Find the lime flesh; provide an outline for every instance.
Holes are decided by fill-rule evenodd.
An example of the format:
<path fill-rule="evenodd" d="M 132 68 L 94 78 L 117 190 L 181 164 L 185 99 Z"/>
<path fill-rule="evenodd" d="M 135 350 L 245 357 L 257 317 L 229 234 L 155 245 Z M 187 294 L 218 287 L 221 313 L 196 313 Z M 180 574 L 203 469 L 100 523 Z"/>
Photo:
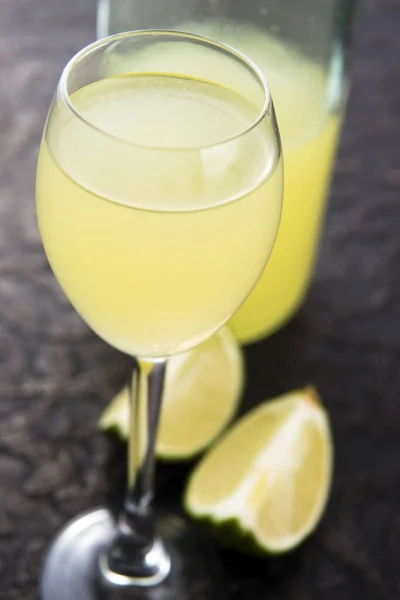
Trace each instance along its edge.
<path fill-rule="evenodd" d="M 196 468 L 189 482 L 185 499 L 186 508 L 193 517 L 204 522 L 216 531 L 227 542 L 248 550 L 256 550 L 267 553 L 278 553 L 288 551 L 296 546 L 315 529 L 323 513 L 329 493 L 332 473 L 332 444 L 328 418 L 320 403 L 317 393 L 310 387 L 259 405 L 234 425 L 203 458 Z"/>
<path fill-rule="evenodd" d="M 157 457 L 169 460 L 186 460 L 201 452 L 216 438 L 232 419 L 236 412 L 239 404 L 243 386 L 244 373 L 242 352 L 229 330 L 225 327 L 202 345 L 189 352 L 172 357 L 168 364 L 162 411 L 157 446 Z M 129 428 L 128 390 L 124 388 L 114 399 L 102 415 L 99 424 L 102 431 L 112 431 L 122 439 L 127 439 Z"/>

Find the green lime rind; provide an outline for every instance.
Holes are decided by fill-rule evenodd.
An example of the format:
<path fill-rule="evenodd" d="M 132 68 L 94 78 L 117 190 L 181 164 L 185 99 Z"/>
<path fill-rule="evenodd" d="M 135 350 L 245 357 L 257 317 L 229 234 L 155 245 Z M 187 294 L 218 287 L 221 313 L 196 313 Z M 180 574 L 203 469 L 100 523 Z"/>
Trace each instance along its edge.
<path fill-rule="evenodd" d="M 232 517 L 225 520 L 217 520 L 210 516 L 200 516 L 195 514 L 185 503 L 184 508 L 187 514 L 206 532 L 217 541 L 222 546 L 228 549 L 232 549 L 253 557 L 260 558 L 266 557 L 281 556 L 293 551 L 303 544 L 305 540 L 312 536 L 319 525 L 325 511 L 328 500 L 328 497 L 320 516 L 308 533 L 298 539 L 293 543 L 285 547 L 277 548 L 271 548 L 260 542 L 254 533 L 243 526 L 237 518 Z"/>
<path fill-rule="evenodd" d="M 118 441 L 122 442 L 126 442 L 127 440 L 125 434 L 121 429 L 121 427 L 117 424 L 103 424 L 99 421 L 99 428 L 100 430 Z"/>
<path fill-rule="evenodd" d="M 217 521 L 213 520 L 209 517 L 200 517 L 193 514 L 185 505 L 185 509 L 189 516 L 194 519 L 199 526 L 219 543 L 223 547 L 239 551 L 248 555 L 260 558 L 261 557 L 270 556 L 285 553 L 271 550 L 261 545 L 252 533 L 242 527 L 237 519 L 233 518 L 222 521 Z"/>

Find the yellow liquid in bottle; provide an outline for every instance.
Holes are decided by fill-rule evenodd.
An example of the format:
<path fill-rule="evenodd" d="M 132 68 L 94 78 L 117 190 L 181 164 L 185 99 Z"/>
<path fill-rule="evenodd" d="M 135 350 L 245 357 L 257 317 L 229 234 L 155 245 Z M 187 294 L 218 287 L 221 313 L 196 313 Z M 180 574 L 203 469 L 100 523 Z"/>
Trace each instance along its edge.
<path fill-rule="evenodd" d="M 202 24 L 190 22 L 181 24 L 179 29 L 204 35 L 231 45 L 249 56 L 265 74 L 271 90 L 282 140 L 284 164 L 284 199 L 282 217 L 277 239 L 270 259 L 261 278 L 252 293 L 229 323 L 240 342 L 248 343 L 266 336 L 284 324 L 300 305 L 308 288 L 315 262 L 340 129 L 342 115 L 330 113 L 328 105 L 328 74 L 325 69 L 261 30 L 249 25 L 241 25 L 217 22 L 206 22 Z M 239 86 L 238 72 L 231 72 L 232 85 Z M 244 84 L 241 89 L 246 93 L 246 88 Z"/>

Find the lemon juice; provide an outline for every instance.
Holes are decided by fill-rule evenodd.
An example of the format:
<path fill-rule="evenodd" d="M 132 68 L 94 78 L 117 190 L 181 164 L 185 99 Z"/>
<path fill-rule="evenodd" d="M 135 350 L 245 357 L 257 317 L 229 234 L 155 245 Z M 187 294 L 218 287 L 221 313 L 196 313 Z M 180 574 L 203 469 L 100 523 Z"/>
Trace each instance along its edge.
<path fill-rule="evenodd" d="M 263 106 L 247 99 L 233 89 L 195 78 L 134 71 L 135 75 L 106 77 L 79 90 L 70 98 L 74 111 L 64 110 L 62 103 L 54 109 L 40 153 L 37 178 L 37 209 L 39 228 L 49 261 L 61 285 L 78 312 L 101 337 L 124 352 L 148 358 L 166 357 L 194 346 L 207 338 L 230 318 L 260 276 L 274 243 L 281 213 L 282 173 L 276 140 L 270 120 L 253 128 Z"/>

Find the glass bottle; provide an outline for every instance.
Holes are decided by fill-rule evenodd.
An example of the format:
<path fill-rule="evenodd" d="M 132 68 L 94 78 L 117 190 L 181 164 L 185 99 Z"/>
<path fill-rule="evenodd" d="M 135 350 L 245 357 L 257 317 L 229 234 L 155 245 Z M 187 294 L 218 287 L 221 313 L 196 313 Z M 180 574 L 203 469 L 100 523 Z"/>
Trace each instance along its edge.
<path fill-rule="evenodd" d="M 121 0 L 100 0 L 98 12 L 98 36 L 132 29 L 163 28 L 199 33 L 234 46 L 252 58 L 266 74 L 273 96 L 282 138 L 285 166 L 285 186 L 283 212 L 279 233 L 271 258 L 258 284 L 230 323 L 239 341 L 249 343 L 265 337 L 281 327 L 297 311 L 304 299 L 312 278 L 334 164 L 338 139 L 343 118 L 348 88 L 348 52 L 356 0 L 246 0 Z"/>

